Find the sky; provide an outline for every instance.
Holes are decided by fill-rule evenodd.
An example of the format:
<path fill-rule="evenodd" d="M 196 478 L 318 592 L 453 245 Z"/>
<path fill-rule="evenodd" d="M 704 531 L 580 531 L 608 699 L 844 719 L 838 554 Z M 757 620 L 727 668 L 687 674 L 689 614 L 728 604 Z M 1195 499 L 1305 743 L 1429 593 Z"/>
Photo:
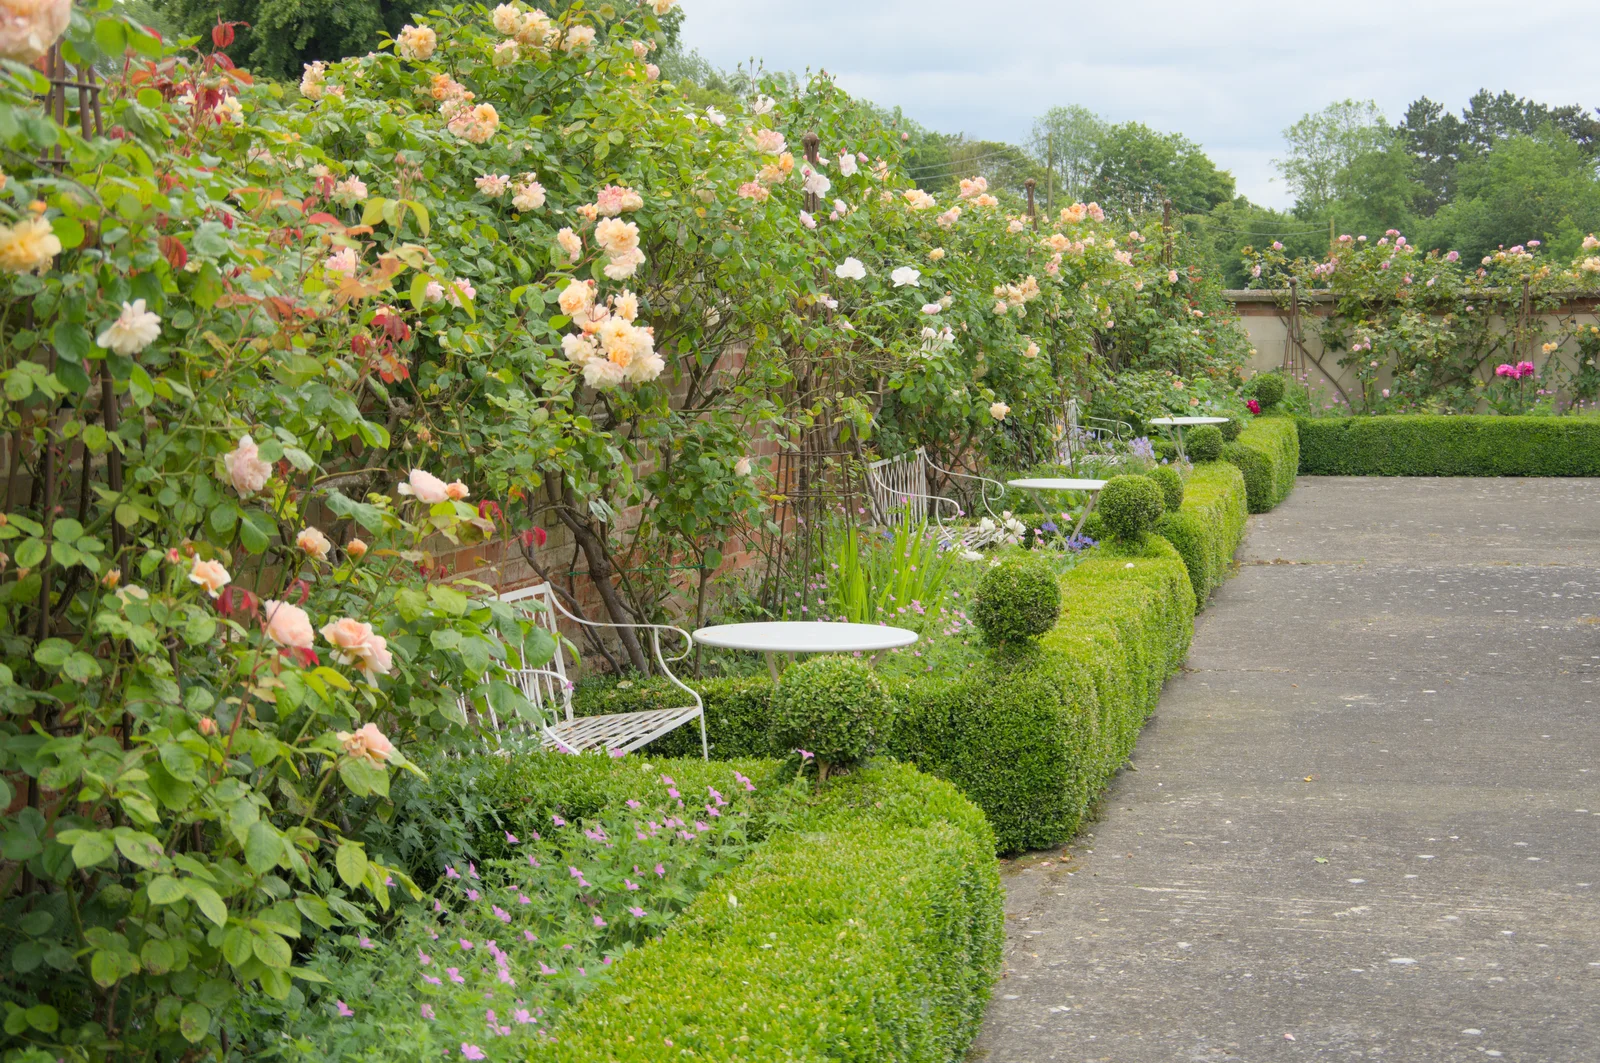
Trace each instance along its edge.
<path fill-rule="evenodd" d="M 1281 153 L 1282 130 L 1304 114 L 1343 98 L 1373 99 L 1395 123 L 1410 102 L 1423 94 L 1457 112 L 1479 87 L 1516 93 L 1550 104 L 1600 105 L 1600 68 L 1592 3 L 1552 0 L 1508 4 L 1501 0 L 1349 0 L 1332 4 L 1290 4 L 1260 0 L 1115 0 L 1091 5 L 1035 0 L 988 4 L 947 0 L 684 0 L 683 43 L 723 69 L 757 57 L 770 69 L 830 71 L 846 91 L 888 107 L 898 106 L 929 129 L 1020 143 L 1027 141 L 1034 117 L 1054 105 L 1081 104 L 1111 122 L 1139 121 L 1157 129 L 1182 133 L 1203 146 L 1217 165 L 1234 173 L 1241 193 L 1266 206 L 1287 207 L 1292 202 L 1271 163 Z"/>

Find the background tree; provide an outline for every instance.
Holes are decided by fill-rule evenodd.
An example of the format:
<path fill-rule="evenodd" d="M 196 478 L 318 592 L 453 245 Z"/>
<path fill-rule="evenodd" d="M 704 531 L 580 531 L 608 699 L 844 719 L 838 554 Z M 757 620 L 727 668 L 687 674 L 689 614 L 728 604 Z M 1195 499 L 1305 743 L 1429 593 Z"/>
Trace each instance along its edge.
<path fill-rule="evenodd" d="M 1236 184 L 1231 174 L 1217 168 L 1200 146 L 1180 134 L 1158 132 L 1136 121 L 1107 127 L 1097 141 L 1096 171 L 1085 193 L 1105 205 L 1113 205 L 1132 215 L 1160 209 L 1163 200 L 1170 198 L 1178 214 L 1201 214 L 1233 198 Z"/>
<path fill-rule="evenodd" d="M 1034 121 L 1029 147 L 1034 157 L 1053 173 L 1057 193 L 1069 201 L 1086 199 L 1088 187 L 1098 168 L 1098 146 L 1108 127 L 1096 114 L 1081 105 L 1054 106 Z"/>
<path fill-rule="evenodd" d="M 1284 157 L 1274 161 L 1287 186 L 1297 196 L 1296 214 L 1313 214 L 1324 209 L 1336 196 L 1335 178 L 1358 156 L 1384 148 L 1393 135 L 1375 102 L 1346 99 L 1304 117 L 1283 131 L 1287 150 Z"/>

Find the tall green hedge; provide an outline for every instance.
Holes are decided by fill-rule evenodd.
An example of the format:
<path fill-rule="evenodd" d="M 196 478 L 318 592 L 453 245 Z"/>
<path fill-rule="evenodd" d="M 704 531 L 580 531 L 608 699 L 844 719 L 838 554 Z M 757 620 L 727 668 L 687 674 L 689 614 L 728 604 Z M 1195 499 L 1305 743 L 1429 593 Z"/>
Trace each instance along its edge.
<path fill-rule="evenodd" d="M 1192 634 L 1195 597 L 1189 574 L 1179 553 L 1164 538 L 1149 536 L 1139 545 L 1102 547 L 1063 577 L 1061 620 L 1034 646 L 992 654 L 981 664 L 956 675 L 940 675 L 895 683 L 896 718 L 882 751 L 952 782 L 987 814 L 1002 852 L 1047 846 L 1071 837 L 1087 807 L 1129 755 L 1141 725 L 1153 709 L 1163 682 L 1182 664 Z M 714 757 L 777 754 L 768 743 L 770 680 L 752 677 L 701 681 Z M 660 682 L 633 682 L 620 689 L 611 682 L 580 690 L 576 710 L 587 713 L 662 706 L 669 695 Z M 652 753 L 690 753 L 690 738 L 670 735 L 648 747 Z"/>
<path fill-rule="evenodd" d="M 884 764 L 831 782 L 820 800 L 733 871 L 716 881 L 676 920 L 663 939 L 624 957 L 610 971 L 611 980 L 554 1023 L 548 1057 L 562 1063 L 630 1063 L 671 1059 L 762 1061 L 816 1060 L 945 1063 L 961 1060 L 976 1031 L 999 964 L 1003 929 L 1002 895 L 993 856 L 995 839 L 982 815 L 952 787 L 900 764 Z M 687 773 L 687 762 L 672 762 L 674 775 Z"/>
<path fill-rule="evenodd" d="M 1179 510 L 1165 514 L 1156 528 L 1157 533 L 1171 542 L 1184 562 L 1196 598 L 1197 608 L 1202 608 L 1212 591 L 1228 577 L 1234 554 L 1242 541 L 1247 520 L 1246 481 L 1239 467 L 1226 461 L 1196 465 L 1185 487 L 1184 500 Z"/>
<path fill-rule="evenodd" d="M 1445 476 L 1600 476 L 1600 418 L 1587 416 L 1552 417 L 1476 415 L 1387 415 L 1370 417 L 1298 418 L 1301 473 L 1316 475 Z"/>

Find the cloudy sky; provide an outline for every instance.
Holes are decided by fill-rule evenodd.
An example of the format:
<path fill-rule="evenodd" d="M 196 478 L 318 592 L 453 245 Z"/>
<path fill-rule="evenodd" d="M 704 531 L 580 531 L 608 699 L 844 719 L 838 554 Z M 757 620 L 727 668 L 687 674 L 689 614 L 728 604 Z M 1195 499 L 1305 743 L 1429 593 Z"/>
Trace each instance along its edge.
<path fill-rule="evenodd" d="M 1287 206 L 1288 198 L 1273 171 L 1283 128 L 1305 113 L 1346 97 L 1375 99 L 1394 122 L 1410 101 L 1424 94 L 1458 111 L 1477 88 L 1505 89 L 1549 103 L 1600 105 L 1600 64 L 1593 60 L 1599 38 L 1592 4 L 1565 0 L 1345 0 L 1341 3 L 1295 4 L 1262 0 L 1127 0 L 1090 4 L 1040 0 L 988 3 L 946 0 L 685 0 L 684 42 L 722 68 L 756 57 L 777 70 L 827 69 L 853 94 L 895 107 L 932 129 L 986 139 L 1025 141 L 1035 115 L 1055 104 L 1080 104 L 1115 122 L 1134 120 L 1189 136 L 1238 179 L 1240 191 L 1264 205 Z"/>

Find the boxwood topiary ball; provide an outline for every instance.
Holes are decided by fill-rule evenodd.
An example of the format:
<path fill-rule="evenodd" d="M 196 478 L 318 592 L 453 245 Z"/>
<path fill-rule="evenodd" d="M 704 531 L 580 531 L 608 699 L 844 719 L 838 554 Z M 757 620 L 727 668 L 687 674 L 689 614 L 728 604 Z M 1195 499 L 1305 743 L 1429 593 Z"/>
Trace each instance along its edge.
<path fill-rule="evenodd" d="M 1264 409 L 1270 409 L 1283 399 L 1285 392 L 1285 381 L 1281 374 L 1273 372 L 1259 374 L 1253 378 L 1253 389 L 1255 397 Z"/>
<path fill-rule="evenodd" d="M 1141 475 L 1120 475 L 1110 479 L 1100 493 L 1097 509 L 1106 529 L 1113 537 L 1123 540 L 1135 540 L 1154 527 L 1166 511 L 1162 488 L 1151 478 Z M 1218 450 L 1221 446 L 1219 434 L 1218 439 Z"/>
<path fill-rule="evenodd" d="M 789 667 L 780 679 L 772 698 L 772 737 L 778 750 L 804 749 L 816 756 L 823 779 L 831 769 L 855 764 L 870 755 L 887 735 L 893 712 L 892 701 L 880 678 L 861 662 L 848 657 L 820 656 Z"/>
<path fill-rule="evenodd" d="M 1224 442 L 1235 442 L 1241 434 L 1244 428 L 1244 422 L 1239 417 L 1232 417 L 1219 426 Z"/>
<path fill-rule="evenodd" d="M 998 566 L 988 569 L 980 579 L 971 617 L 989 644 L 997 646 L 1024 642 L 1050 632 L 1060 615 L 1061 595 L 1055 572 L 1050 563 L 1037 556 L 1011 557 Z"/>
<path fill-rule="evenodd" d="M 1162 491 L 1165 510 L 1169 512 L 1175 512 L 1181 507 L 1184 496 L 1184 485 L 1183 480 L 1177 469 L 1169 465 L 1155 466 L 1145 475 L 1158 484 Z"/>
<path fill-rule="evenodd" d="M 1214 425 L 1201 425 L 1191 430 L 1184 438 L 1184 449 L 1188 458 L 1195 463 L 1216 461 L 1221 457 L 1224 441 L 1221 431 Z"/>

